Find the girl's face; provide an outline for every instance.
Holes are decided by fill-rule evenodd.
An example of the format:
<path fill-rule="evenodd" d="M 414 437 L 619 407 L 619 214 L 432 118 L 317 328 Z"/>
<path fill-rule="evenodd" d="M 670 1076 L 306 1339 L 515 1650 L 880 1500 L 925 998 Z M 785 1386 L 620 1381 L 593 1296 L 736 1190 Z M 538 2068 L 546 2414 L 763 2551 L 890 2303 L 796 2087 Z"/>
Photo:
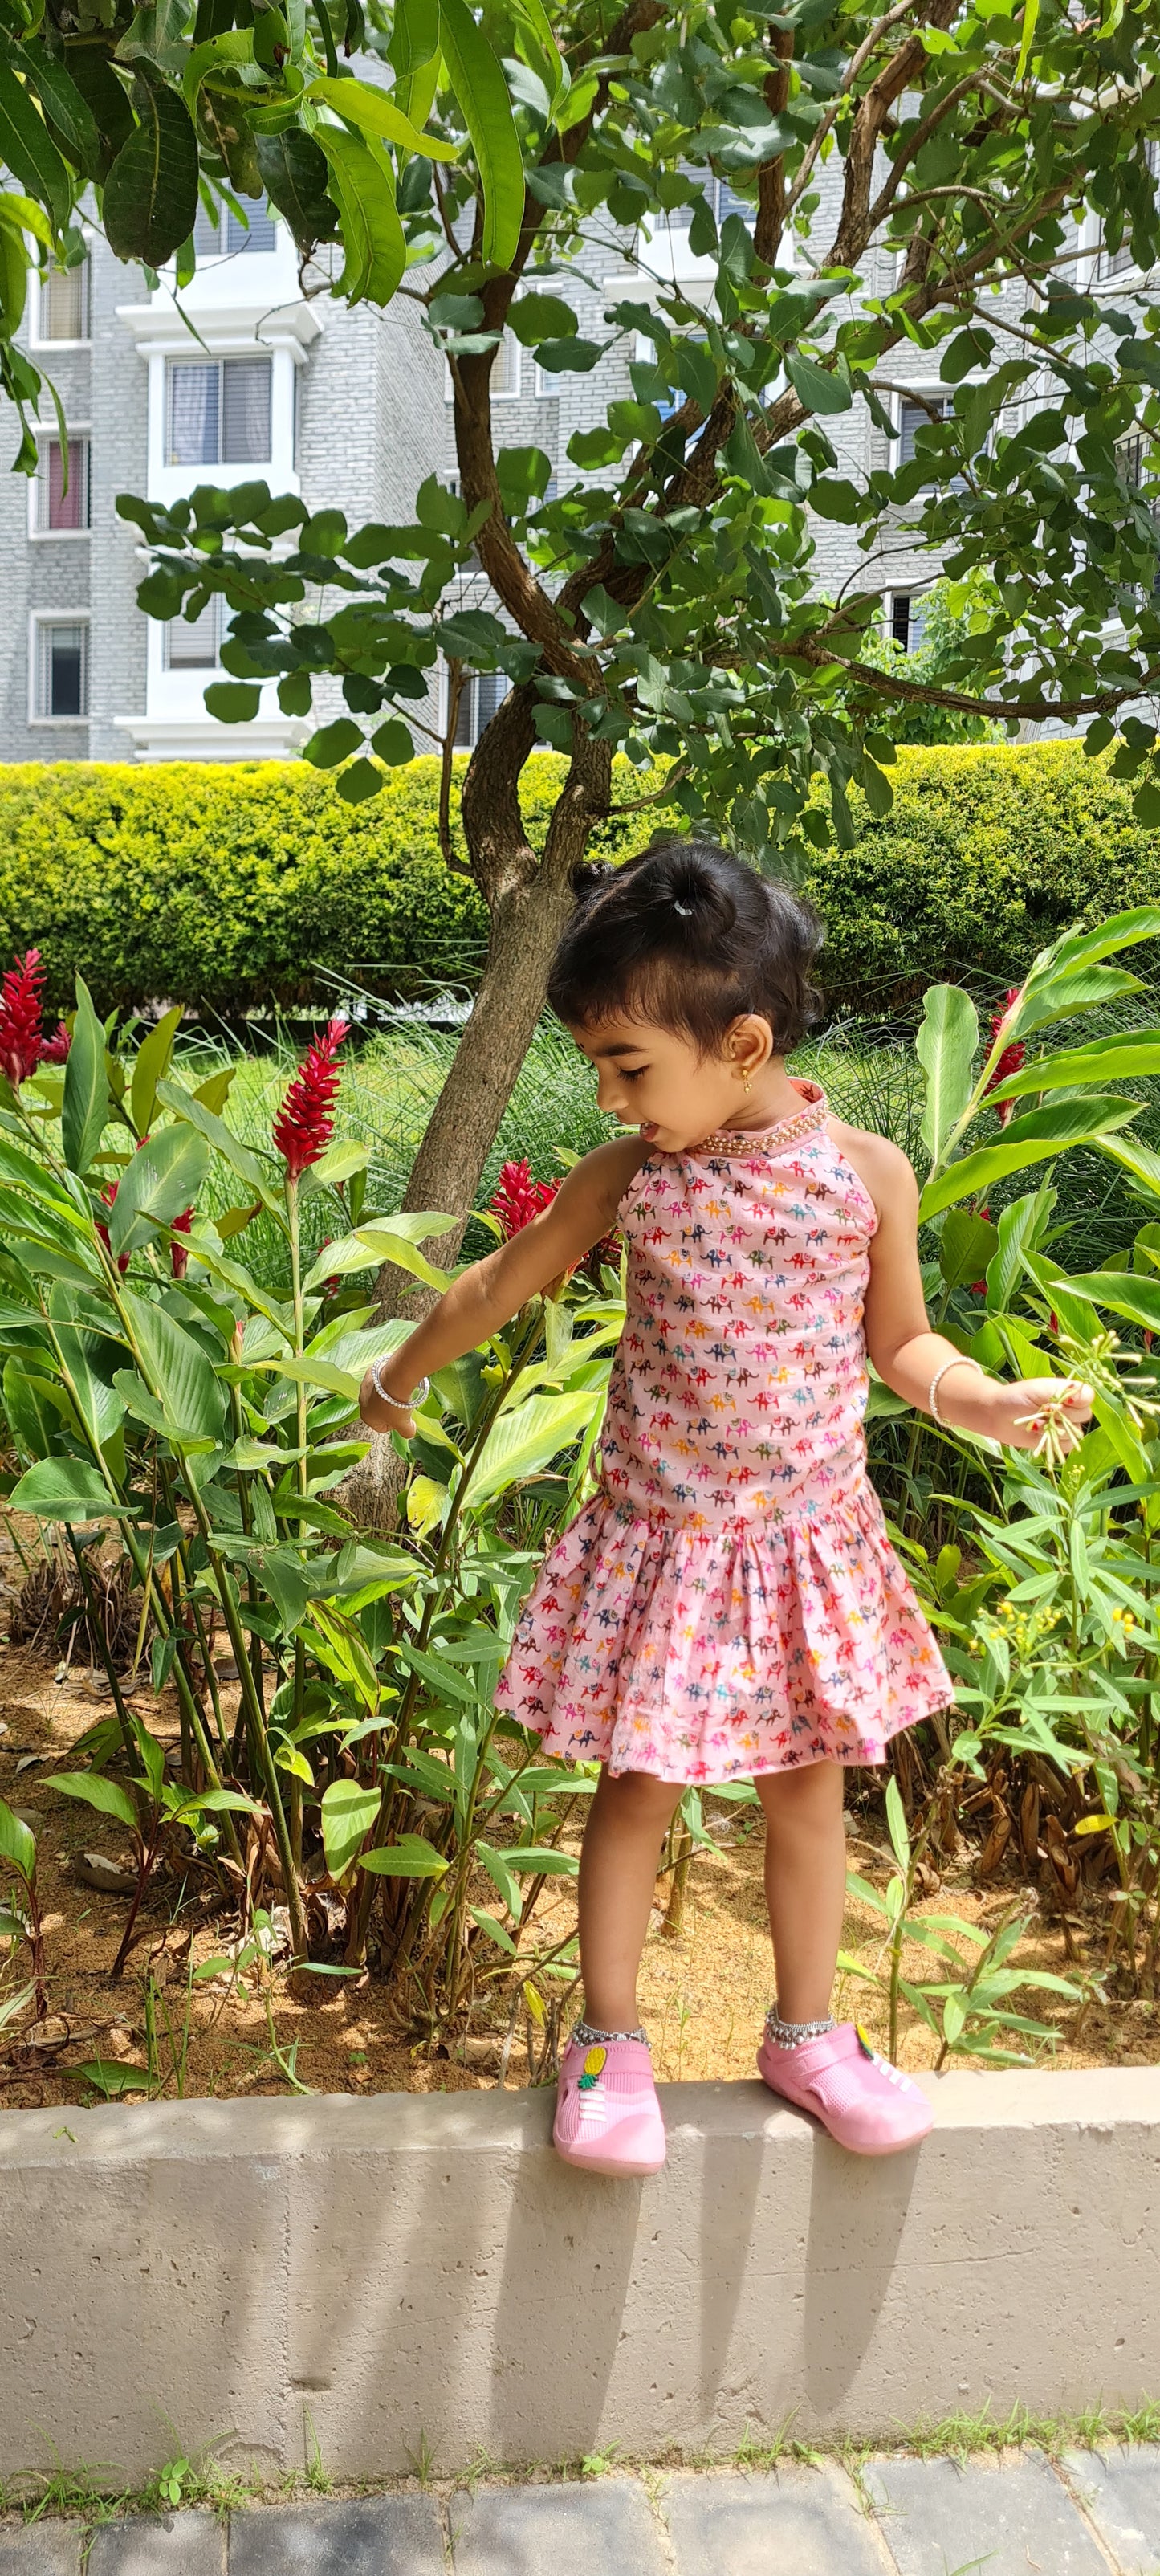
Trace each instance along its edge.
<path fill-rule="evenodd" d="M 762 1124 L 767 1093 L 785 1077 L 779 1059 L 774 1058 L 772 1032 L 766 1020 L 750 1015 L 736 1021 L 726 1034 L 721 1051 L 704 1057 L 686 1035 L 637 1019 L 613 1019 L 572 1029 L 573 1039 L 597 1070 L 599 1106 L 664 1151 L 681 1152 L 720 1128 Z"/>

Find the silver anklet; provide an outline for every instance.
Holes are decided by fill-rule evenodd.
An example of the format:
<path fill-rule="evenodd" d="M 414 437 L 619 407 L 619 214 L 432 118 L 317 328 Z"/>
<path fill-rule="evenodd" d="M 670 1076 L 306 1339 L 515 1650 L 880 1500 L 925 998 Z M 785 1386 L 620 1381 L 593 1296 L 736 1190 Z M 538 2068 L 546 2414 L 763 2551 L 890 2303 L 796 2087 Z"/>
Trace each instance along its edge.
<path fill-rule="evenodd" d="M 765 2028 L 767 2037 L 776 2045 L 789 2049 L 801 2046 L 816 2038 L 826 2035 L 837 2027 L 832 2016 L 805 2022 L 783 2021 L 774 2005 L 767 2014 Z"/>
<path fill-rule="evenodd" d="M 642 2025 L 630 2030 L 612 2030 L 600 2028 L 581 2020 L 574 2025 L 571 2036 L 573 2042 L 581 2046 L 606 2045 L 622 2041 L 635 2041 L 648 2045 L 646 2033 Z"/>

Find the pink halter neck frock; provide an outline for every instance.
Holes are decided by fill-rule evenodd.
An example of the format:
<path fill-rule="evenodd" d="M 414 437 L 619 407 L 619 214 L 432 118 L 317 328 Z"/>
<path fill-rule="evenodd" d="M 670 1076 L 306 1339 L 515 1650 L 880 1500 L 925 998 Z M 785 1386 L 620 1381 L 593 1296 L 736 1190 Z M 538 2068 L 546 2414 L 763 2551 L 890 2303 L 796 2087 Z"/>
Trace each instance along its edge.
<path fill-rule="evenodd" d="M 626 1190 L 617 1218 L 627 1244 L 627 1314 L 613 1369 L 603 1436 L 600 1490 L 549 1553 L 522 1612 L 497 1699 L 555 1755 L 680 1782 L 716 1783 L 816 1762 L 880 1763 L 890 1738 L 953 1700 L 952 1682 L 890 1542 L 867 1468 L 863 1425 L 868 1383 L 862 1318 L 876 1208 L 828 1129 L 828 1105 L 819 1087 L 798 1081 L 802 1109 L 768 1132 L 714 1136 L 685 1152 L 651 1154 Z"/>

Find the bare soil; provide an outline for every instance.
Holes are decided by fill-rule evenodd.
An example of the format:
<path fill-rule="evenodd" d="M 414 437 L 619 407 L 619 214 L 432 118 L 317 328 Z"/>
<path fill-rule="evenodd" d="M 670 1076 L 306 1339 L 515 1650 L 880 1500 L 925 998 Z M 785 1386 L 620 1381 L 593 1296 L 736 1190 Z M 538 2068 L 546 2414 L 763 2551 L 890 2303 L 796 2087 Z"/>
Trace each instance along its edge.
<path fill-rule="evenodd" d="M 205 1871 L 159 1874 L 141 1912 L 146 1935 L 117 1984 L 110 1975 L 130 1897 L 85 1882 L 86 1854 L 131 1867 L 120 1827 L 52 1790 L 53 1771 L 70 1767 L 71 1748 L 94 1720 L 114 1713 L 103 1674 L 56 1663 L 53 1653 L 0 1641 L 0 1793 L 37 1831 L 50 2013 L 38 2026 L 29 2010 L 0 2033 L 0 2108 L 67 2105 L 97 2098 L 82 2069 L 93 2061 L 146 2068 L 145 1983 L 148 1967 L 162 1992 L 156 2046 L 165 2099 L 180 2089 L 172 2062 L 185 2045 L 184 2093 L 217 2099 L 287 2091 L 287 2078 L 271 2053 L 266 2004 L 256 1989 L 226 1975 L 188 1990 L 189 1967 L 226 1952 L 242 1928 Z M 667 2080 L 748 2078 L 773 1979 L 763 1891 L 763 1828 L 755 1812 L 715 1804 L 709 1796 L 706 1819 L 724 1847 L 693 1859 L 679 1937 L 665 1930 L 666 1883 L 661 1881 L 642 1968 L 641 2001 L 658 2075 Z M 509 2016 L 506 1977 L 477 1990 L 462 2055 L 434 2052 L 399 2030 L 387 1989 L 378 1980 L 290 1976 L 285 1959 L 275 1963 L 269 1996 L 278 2044 L 306 2088 L 320 2092 L 445 2091 L 527 2085 L 541 2055 L 541 2036 L 521 1999 L 503 2076 L 499 2052 Z M 1057 1901 L 1009 1873 L 980 1884 L 977 1846 L 963 1843 L 957 1862 L 931 1881 L 919 1912 L 953 1914 L 990 1930 L 1020 1901 L 1036 1911 L 1016 1959 L 1071 1975 L 1102 1967 L 1107 1947 L 1107 1901 L 1081 1888 L 1069 1910 L 1070 1961 Z M 1057 2067 L 1150 2064 L 1160 2059 L 1160 2005 L 1094 2001 L 1084 2006 L 1028 1993 L 1018 2005 L 1059 2033 L 1041 2062 Z M 893 1867 L 872 1790 L 860 1789 L 847 1817 L 851 1866 L 882 1889 Z M 573 1882 L 549 1879 L 534 1918 L 545 1949 L 564 1939 L 576 1920 Z M 886 2010 L 871 1989 L 846 1976 L 835 2007 L 886 2044 Z M 850 1900 L 844 1947 L 868 1965 L 877 1959 L 882 1928 L 868 1909 Z M 177 1748 L 179 1729 L 172 1692 L 156 1698 L 146 1683 L 134 1701 L 155 1733 Z M 932 2066 L 937 2050 L 929 2032 L 904 2009 L 899 2061 L 914 2071 Z M 6 1537 L 0 1536 L 0 1593 L 13 1597 L 22 1573 Z M 0 1979 L 0 1999 L 28 1975 L 24 1952 Z M 903 1965 L 914 1976 L 932 1973 L 930 1957 L 916 1948 Z M 223 1707 L 232 1714 L 237 1688 L 222 1676 Z M 495 1904 L 490 1881 L 482 1880 L 480 1902 Z"/>

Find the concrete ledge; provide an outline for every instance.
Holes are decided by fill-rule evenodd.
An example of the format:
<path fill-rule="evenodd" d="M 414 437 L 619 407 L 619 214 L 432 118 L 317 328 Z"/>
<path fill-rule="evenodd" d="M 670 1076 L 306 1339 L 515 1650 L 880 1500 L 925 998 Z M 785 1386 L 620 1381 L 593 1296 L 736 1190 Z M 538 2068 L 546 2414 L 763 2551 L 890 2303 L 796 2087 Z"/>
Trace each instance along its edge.
<path fill-rule="evenodd" d="M 484 2448 L 498 2461 L 562 2460 L 616 2441 L 630 2454 L 701 2445 L 723 2450 L 793 2419 L 795 2433 L 889 2436 L 921 2419 L 1017 2402 L 1044 2416 L 1160 2396 L 1160 2069 L 953 2075 L 925 2080 L 937 2108 L 934 2133 L 914 2155 L 856 2160 L 754 2082 L 664 2088 L 670 2159 L 662 2175 L 640 2184 L 576 2176 L 552 2155 L 546 2093 L 311 2098 L 8 2114 L 0 2119 L 0 2474 L 85 2459 L 137 2480 L 167 2458 L 225 2434 L 218 2456 L 281 2471 L 303 2465 L 307 2416 L 332 2477 L 405 2473 L 424 2439 L 445 2474 Z"/>

